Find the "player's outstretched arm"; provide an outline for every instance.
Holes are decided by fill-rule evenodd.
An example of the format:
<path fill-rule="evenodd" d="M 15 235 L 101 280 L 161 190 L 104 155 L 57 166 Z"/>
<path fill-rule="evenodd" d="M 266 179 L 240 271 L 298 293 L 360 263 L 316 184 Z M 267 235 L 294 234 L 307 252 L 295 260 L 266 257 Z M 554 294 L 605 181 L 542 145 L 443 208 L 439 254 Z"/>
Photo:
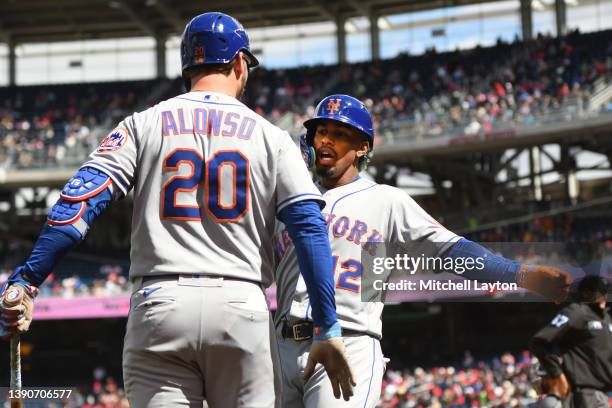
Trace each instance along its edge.
<path fill-rule="evenodd" d="M 401 243 L 418 242 L 426 239 L 437 247 L 440 243 L 451 244 L 450 248 L 442 251 L 447 257 L 477 260 L 484 259 L 484 268 L 469 268 L 461 275 L 466 278 L 487 281 L 506 283 L 513 283 L 543 297 L 559 302 L 567 298 L 572 277 L 566 272 L 558 268 L 539 265 L 528 265 L 519 263 L 494 254 L 479 244 L 456 235 L 439 224 L 428 214 L 411 198 L 405 194 L 391 190 L 393 194 L 399 194 L 393 202 L 392 212 L 395 219 L 395 237 Z"/>
<path fill-rule="evenodd" d="M 551 299 L 558 303 L 566 300 L 570 292 L 570 285 L 572 282 L 572 276 L 567 272 L 554 266 L 522 264 L 517 276 L 517 281 L 518 286 L 528 289 L 530 292 L 538 294 L 548 299 Z"/>
<path fill-rule="evenodd" d="M 569 286 L 572 280 L 571 276 L 567 272 L 552 266 L 522 264 L 494 254 L 483 246 L 472 241 L 462 238 L 448 250 L 447 256 L 454 258 L 468 258 L 484 260 L 484 269 L 472 268 L 466 271 L 462 276 L 471 279 L 476 279 L 486 281 L 495 281 L 509 283 L 513 283 L 534 293 L 556 302 L 560 302 L 566 299 L 569 294 Z"/>
<path fill-rule="evenodd" d="M 32 319 L 35 298 L 39 287 L 64 255 L 85 237 L 89 228 L 97 217 L 107 208 L 113 198 L 114 185 L 108 175 L 92 167 L 82 167 L 68 182 L 62 191 L 60 197 L 49 213 L 47 221 L 41 232 L 27 261 L 16 269 L 3 284 L 0 293 L 6 301 L 0 306 L 2 313 L 0 317 L 0 337 L 6 339 L 14 333 L 22 333 L 28 330 Z M 16 303 L 11 302 L 11 298 L 17 295 L 18 291 L 24 291 L 25 295 Z"/>
<path fill-rule="evenodd" d="M 306 200 L 290 204 L 282 210 L 279 215 L 280 220 L 284 223 L 293 242 L 301 272 L 304 278 L 311 303 L 314 327 L 314 339 L 305 373 L 306 380 L 311 376 L 317 363 L 323 364 L 334 389 L 334 396 L 339 399 L 342 395 L 346 401 L 354 394 L 352 388 L 355 384 L 354 375 L 347 356 L 341 336 L 341 329 L 336 317 L 335 302 L 331 253 L 325 222 L 322 216 L 317 202 L 310 200 Z"/>

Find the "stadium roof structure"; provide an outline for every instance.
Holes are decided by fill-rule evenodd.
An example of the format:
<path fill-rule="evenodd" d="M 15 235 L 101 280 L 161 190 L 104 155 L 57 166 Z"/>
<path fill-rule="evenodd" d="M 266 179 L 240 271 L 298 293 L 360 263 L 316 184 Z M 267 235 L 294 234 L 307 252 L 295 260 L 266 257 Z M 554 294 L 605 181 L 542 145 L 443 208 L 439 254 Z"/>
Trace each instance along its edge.
<path fill-rule="evenodd" d="M 223 11 L 235 17 L 247 28 L 262 27 L 271 27 L 292 24 L 331 21 L 359 16 L 380 16 L 447 7 L 489 2 L 496 0 L 290 0 L 226 0 L 222 2 L 209 0 L 10 0 L 0 1 L 0 41 L 14 44 L 132 37 L 180 34 L 189 18 L 206 11 Z"/>

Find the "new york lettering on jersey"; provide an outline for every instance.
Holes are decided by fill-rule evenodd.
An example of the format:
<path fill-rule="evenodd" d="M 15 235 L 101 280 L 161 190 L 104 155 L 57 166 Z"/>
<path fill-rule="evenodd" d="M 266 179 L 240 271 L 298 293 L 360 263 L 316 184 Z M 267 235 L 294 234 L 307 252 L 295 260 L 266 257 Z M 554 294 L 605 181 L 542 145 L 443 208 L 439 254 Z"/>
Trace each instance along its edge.
<path fill-rule="evenodd" d="M 363 266 L 361 262 L 362 252 L 378 242 L 397 243 L 426 240 L 433 242 L 450 242 L 457 239 L 456 235 L 442 227 L 429 216 L 406 194 L 398 189 L 359 178 L 351 183 L 325 191 L 320 185 L 326 205 L 323 212 L 328 228 L 328 234 L 333 255 L 337 313 L 343 327 L 380 337 L 382 324 L 380 318 L 384 305 L 379 302 L 362 302 L 360 297 Z M 310 311 L 308 299 L 303 284 L 299 278 L 299 267 L 295 261 L 290 240 L 284 235 L 282 227 L 278 227 L 275 242 L 275 247 L 278 265 L 276 277 L 280 295 L 278 316 L 290 316 L 295 319 L 308 319 Z M 288 292 L 294 295 L 289 297 Z"/>
<path fill-rule="evenodd" d="M 353 214 L 358 209 L 353 206 L 343 206 L 335 207 L 335 203 L 339 201 L 333 191 L 323 195 L 326 205 L 322 213 L 327 224 L 332 250 L 332 257 L 336 288 L 342 290 L 354 293 L 360 293 L 361 287 L 360 282 L 363 270 L 361 262 L 361 251 L 367 248 L 368 243 L 383 242 L 382 228 L 377 225 L 385 225 L 380 212 Z M 282 223 L 275 233 L 274 243 L 276 260 L 279 265 L 292 245 L 291 240 Z M 350 191 L 359 191 L 360 182 L 355 188 Z M 334 208 L 334 212 L 330 214 L 331 209 Z"/>
<path fill-rule="evenodd" d="M 387 236 L 389 210 L 387 201 L 377 201 L 381 204 L 377 209 L 354 204 L 358 202 L 376 202 L 378 194 L 375 183 L 363 179 L 359 179 L 354 182 L 328 191 L 319 186 L 326 204 L 322 212 L 328 227 L 328 234 L 332 251 L 332 256 L 337 314 L 343 328 L 361 331 L 380 338 L 380 314 L 382 310 L 382 304 L 361 302 L 361 282 L 363 271 L 361 260 L 362 251 L 371 243 L 382 242 Z M 277 267 L 276 279 L 279 293 L 277 320 L 284 316 L 293 319 L 310 319 L 310 304 L 295 256 L 293 246 L 282 224 L 278 223 L 276 230 L 274 243 Z"/>
<path fill-rule="evenodd" d="M 348 216 L 337 216 L 337 214 L 329 214 L 323 210 L 322 214 L 334 238 L 343 238 L 361 248 L 366 248 L 368 243 L 374 243 L 383 242 L 383 237 L 380 231 L 375 228 L 368 228 L 368 224 L 358 219 L 353 220 Z M 284 227 L 275 233 L 274 243 L 276 252 L 276 256 L 279 261 L 284 257 L 287 250 L 292 243 L 287 231 Z"/>

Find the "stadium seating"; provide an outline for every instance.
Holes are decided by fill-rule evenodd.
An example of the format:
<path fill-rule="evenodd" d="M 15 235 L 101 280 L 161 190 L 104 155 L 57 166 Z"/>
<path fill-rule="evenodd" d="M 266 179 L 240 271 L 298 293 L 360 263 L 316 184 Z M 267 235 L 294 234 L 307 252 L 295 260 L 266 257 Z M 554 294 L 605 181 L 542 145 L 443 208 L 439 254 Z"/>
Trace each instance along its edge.
<path fill-rule="evenodd" d="M 498 407 L 533 406 L 539 398 L 530 383 L 533 378 L 532 366 L 538 361 L 527 351 L 512 353 L 505 353 L 486 359 L 477 359 L 467 350 L 462 361 L 452 365 L 432 367 L 388 367 L 383 380 L 381 397 L 377 407 L 382 408 L 466 407 Z M 98 366 L 94 371 L 94 378 L 91 384 L 79 385 L 72 399 L 81 406 L 90 408 L 103 407 L 128 407 L 124 391 L 112 377 L 108 376 L 104 368 Z M 610 402 L 612 406 L 612 396 Z"/>
<path fill-rule="evenodd" d="M 281 70 L 256 69 L 252 72 L 245 96 L 246 104 L 296 134 L 301 131 L 301 122 L 312 113 L 312 105 L 325 94 L 337 92 L 355 95 L 365 101 L 374 115 L 378 131 L 377 143 L 391 143 L 402 137 L 420 138 L 451 133 L 470 134 L 489 131 L 501 124 L 531 125 L 546 116 L 565 109 L 586 111 L 594 84 L 598 79 L 608 80 L 612 71 L 612 30 L 586 34 L 572 33 L 562 39 L 541 36 L 529 43 L 499 43 L 493 47 L 436 54 L 434 49 L 421 56 L 402 55 L 390 60 L 338 66 L 323 66 Z M 182 92 L 182 80 L 162 80 L 0 88 L 0 168 L 25 168 L 79 164 L 109 130 L 124 116 Z"/>
<path fill-rule="evenodd" d="M 530 372 L 533 360 L 528 351 L 521 352 L 517 357 L 509 353 L 494 357 L 488 360 L 476 361 L 468 350 L 461 364 L 439 367 L 424 368 L 418 367 L 400 370 L 388 368 L 385 375 L 379 408 L 432 407 L 446 406 L 453 407 L 506 406 L 529 406 L 537 400 L 537 395 L 530 384 Z"/>

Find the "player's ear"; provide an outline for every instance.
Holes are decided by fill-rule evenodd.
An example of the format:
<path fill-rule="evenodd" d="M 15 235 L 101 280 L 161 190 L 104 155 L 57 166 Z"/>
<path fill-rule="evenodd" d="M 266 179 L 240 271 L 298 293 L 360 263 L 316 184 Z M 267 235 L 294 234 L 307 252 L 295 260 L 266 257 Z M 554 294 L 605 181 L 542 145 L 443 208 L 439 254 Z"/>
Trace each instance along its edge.
<path fill-rule="evenodd" d="M 357 151 L 357 165 L 360 172 L 364 170 L 367 166 L 370 160 L 371 156 L 369 152 L 371 147 L 367 141 L 361 141 L 360 147 Z"/>
<path fill-rule="evenodd" d="M 366 156 L 369 150 L 369 143 L 366 141 L 362 141 L 358 150 L 357 151 L 357 155 L 358 157 L 362 157 Z"/>
<path fill-rule="evenodd" d="M 244 72 L 249 69 L 248 68 L 246 61 L 241 51 L 236 56 L 234 60 L 234 63 L 233 70 L 235 74 L 236 78 L 239 78 L 246 73 Z"/>

